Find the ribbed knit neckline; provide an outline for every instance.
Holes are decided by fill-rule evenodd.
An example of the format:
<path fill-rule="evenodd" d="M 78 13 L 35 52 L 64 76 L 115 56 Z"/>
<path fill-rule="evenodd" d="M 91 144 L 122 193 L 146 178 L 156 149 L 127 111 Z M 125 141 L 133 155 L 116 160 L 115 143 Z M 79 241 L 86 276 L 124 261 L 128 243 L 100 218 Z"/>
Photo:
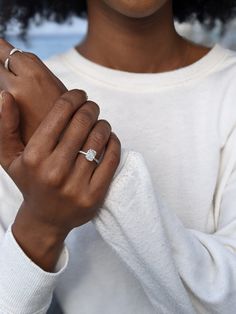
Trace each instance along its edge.
<path fill-rule="evenodd" d="M 141 91 L 149 90 L 176 85 L 183 84 L 183 83 L 206 75 L 210 72 L 214 70 L 217 65 L 223 61 L 229 51 L 229 50 L 216 43 L 210 51 L 197 61 L 192 64 L 175 70 L 157 73 L 137 73 L 118 70 L 106 67 L 96 63 L 84 57 L 73 47 L 65 53 L 61 55 L 61 61 L 66 63 L 71 69 L 73 71 L 111 87 L 126 90 L 134 90 L 138 91 L 141 87 Z"/>

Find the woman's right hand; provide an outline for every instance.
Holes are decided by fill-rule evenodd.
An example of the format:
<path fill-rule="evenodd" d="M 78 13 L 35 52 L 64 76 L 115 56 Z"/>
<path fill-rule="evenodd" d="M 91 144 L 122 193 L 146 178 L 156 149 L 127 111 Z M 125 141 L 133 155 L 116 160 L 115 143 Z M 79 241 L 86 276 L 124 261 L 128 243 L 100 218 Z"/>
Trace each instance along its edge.
<path fill-rule="evenodd" d="M 12 95 L 6 92 L 2 92 L 2 111 L 0 117 L 0 163 L 22 192 L 24 200 L 18 212 L 12 227 L 13 233 L 18 243 L 30 258 L 45 270 L 52 271 L 59 256 L 65 238 L 72 229 L 84 224 L 92 219 L 103 202 L 120 160 L 120 141 L 111 130 L 110 124 L 104 120 L 98 120 L 99 108 L 97 104 L 91 101 L 83 102 L 83 91 L 73 90 L 64 94 L 57 100 L 52 108 L 35 132 L 26 146 L 22 142 L 19 130 L 19 110 Z M 98 166 L 95 161 L 88 161 L 83 154 L 78 154 L 79 150 L 86 151 L 91 148 L 98 152 L 98 160 L 104 152 L 103 158 Z"/>

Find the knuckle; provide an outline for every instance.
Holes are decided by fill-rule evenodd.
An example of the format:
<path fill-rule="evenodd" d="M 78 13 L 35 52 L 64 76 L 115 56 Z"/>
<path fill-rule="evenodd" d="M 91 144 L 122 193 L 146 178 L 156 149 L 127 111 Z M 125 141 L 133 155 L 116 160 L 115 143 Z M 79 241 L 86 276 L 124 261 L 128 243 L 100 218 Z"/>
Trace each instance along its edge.
<path fill-rule="evenodd" d="M 80 207 L 84 208 L 85 210 L 89 210 L 94 208 L 95 204 L 94 200 L 93 200 L 92 196 L 88 195 L 81 197 L 78 199 L 78 204 L 79 202 Z"/>
<path fill-rule="evenodd" d="M 56 101 L 55 105 L 55 109 L 60 112 L 64 112 L 65 111 L 69 112 L 73 112 L 74 110 L 73 102 L 72 104 L 68 99 L 61 97 Z"/>
<path fill-rule="evenodd" d="M 26 55 L 32 60 L 36 62 L 40 61 L 39 60 L 38 56 L 33 53 L 29 52 L 25 52 L 24 54 Z"/>
<path fill-rule="evenodd" d="M 26 166 L 30 168 L 34 168 L 38 166 L 40 162 L 40 158 L 38 152 L 35 151 L 31 149 L 32 150 L 25 150 L 22 156 L 22 163 Z"/>
<path fill-rule="evenodd" d="M 96 208 L 96 204 L 97 204 L 95 197 L 90 189 L 87 189 L 84 193 L 83 189 L 78 191 L 78 189 L 74 186 L 73 182 L 71 185 L 68 181 L 67 183 L 62 186 L 61 185 L 61 190 L 63 197 L 70 201 L 70 203 L 74 205 L 76 208 L 89 211 Z"/>
<path fill-rule="evenodd" d="M 51 168 L 53 169 L 48 170 L 46 176 L 44 176 L 44 183 L 46 183 L 46 185 L 53 187 L 58 187 L 62 184 L 63 178 L 61 169 L 55 168 Z"/>
<path fill-rule="evenodd" d="M 64 198 L 65 199 L 71 200 L 72 203 L 75 203 L 77 199 L 76 200 L 75 196 L 76 195 L 77 198 L 79 194 L 78 188 L 76 191 L 76 194 L 75 195 L 74 189 L 73 185 L 69 183 L 71 182 L 70 181 L 63 185 L 61 189 L 61 194 Z"/>

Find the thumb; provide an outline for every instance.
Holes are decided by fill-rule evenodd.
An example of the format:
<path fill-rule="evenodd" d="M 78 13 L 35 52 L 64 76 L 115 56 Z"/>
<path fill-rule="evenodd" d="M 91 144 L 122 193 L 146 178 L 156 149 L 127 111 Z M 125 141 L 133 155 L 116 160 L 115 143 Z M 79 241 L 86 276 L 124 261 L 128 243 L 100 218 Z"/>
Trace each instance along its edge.
<path fill-rule="evenodd" d="M 20 114 L 19 109 L 17 105 L 13 96 L 9 93 L 3 90 L 0 95 L 0 163 L 5 171 L 8 171 L 13 161 L 22 153 L 24 149 L 24 145 L 21 138 L 19 126 L 20 124 Z"/>

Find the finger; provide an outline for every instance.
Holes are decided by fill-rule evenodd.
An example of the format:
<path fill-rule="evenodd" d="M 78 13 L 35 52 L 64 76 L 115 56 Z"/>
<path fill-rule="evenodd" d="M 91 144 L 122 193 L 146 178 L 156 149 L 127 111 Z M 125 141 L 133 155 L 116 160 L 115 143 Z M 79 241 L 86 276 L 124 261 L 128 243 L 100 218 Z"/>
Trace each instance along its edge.
<path fill-rule="evenodd" d="M 85 103 L 87 99 L 87 94 L 82 90 L 72 90 L 65 93 L 56 101 L 54 105 L 50 111 L 41 123 L 32 136 L 29 141 L 27 147 L 34 149 L 39 152 L 43 155 L 47 155 L 51 153 L 54 149 L 58 142 L 65 128 L 69 122 L 73 115 L 75 111 Z"/>
<path fill-rule="evenodd" d="M 86 142 L 81 149 L 77 149 L 86 152 L 90 149 L 94 150 L 97 152 L 96 157 L 99 161 L 99 159 L 102 155 L 109 139 L 111 131 L 111 127 L 109 123 L 105 120 L 99 120 L 95 125 L 88 137 L 87 141 Z M 75 163 L 75 175 L 77 175 L 82 178 L 86 176 L 86 177 L 90 178 L 94 170 L 97 166 L 97 164 L 95 161 L 91 161 L 87 160 L 85 155 L 79 153 Z"/>
<path fill-rule="evenodd" d="M 10 54 L 11 50 L 15 47 L 10 44 L 10 43 L 5 40 L 1 38 L 0 39 L 0 62 L 4 67 L 6 59 L 9 58 L 9 69 L 12 73 L 16 74 L 15 73 L 16 68 L 15 68 L 13 60 L 17 57 L 22 59 L 23 58 L 24 58 L 23 54 L 18 52 L 14 53 L 11 57 Z"/>
<path fill-rule="evenodd" d="M 68 126 L 55 149 L 52 155 L 52 158 L 55 158 L 60 165 L 64 168 L 69 164 L 68 161 L 74 162 L 77 157 L 78 151 L 84 144 L 88 136 L 96 122 L 98 118 L 100 111 L 99 107 L 96 103 L 91 101 L 87 101 L 84 105 L 77 110 Z"/>
<path fill-rule="evenodd" d="M 0 60 L 3 65 L 5 61 L 8 56 L 9 56 L 10 52 L 14 47 L 8 42 L 2 38 L 0 38 Z"/>
<path fill-rule="evenodd" d="M 0 90 L 9 90 L 13 83 L 14 78 L 15 78 L 14 74 L 13 74 L 4 68 L 4 67 L 0 62 Z"/>
<path fill-rule="evenodd" d="M 14 47 L 8 42 L 3 39 L 0 38 L 0 63 L 4 69 L 4 65 L 7 58 L 9 58 L 9 70 L 8 72 L 5 68 L 5 71 L 12 76 L 22 76 L 29 74 L 30 76 L 33 68 L 35 72 L 36 71 L 35 67 L 37 66 L 37 68 L 41 70 L 43 69 L 48 72 L 48 73 L 59 86 L 61 90 L 66 92 L 67 90 L 63 83 L 56 77 L 38 57 L 32 53 L 26 52 L 21 53 L 17 52 L 10 56 L 10 52 Z M 7 89 L 7 87 L 6 86 L 2 84 L 2 89 Z M 1 80 L 0 83 L 1 85 Z"/>
<path fill-rule="evenodd" d="M 5 40 L 1 38 L 0 39 L 0 63 L 4 66 L 7 59 L 8 58 L 9 58 L 9 62 L 8 67 L 10 72 L 16 76 L 20 75 L 24 75 L 28 73 L 31 69 L 33 64 L 34 65 L 38 65 L 35 61 L 36 57 L 33 61 L 33 58 L 30 58 L 28 53 L 15 52 L 14 54 L 10 56 L 10 52 L 15 47 Z"/>
<path fill-rule="evenodd" d="M 95 170 L 91 178 L 90 182 L 92 190 L 100 195 L 104 195 L 107 191 L 109 187 L 114 176 L 115 172 L 119 165 L 121 152 L 121 144 L 117 136 L 112 132 L 111 134 L 107 145 L 105 151 L 103 158 L 101 162 Z"/>
<path fill-rule="evenodd" d="M 3 168 L 7 171 L 9 171 L 9 169 L 14 160 L 23 152 L 24 148 L 23 143 L 21 139 L 19 127 L 20 119 L 19 109 L 12 95 L 4 91 L 1 94 L 0 100 L 1 104 L 0 130 L 0 162 Z"/>

